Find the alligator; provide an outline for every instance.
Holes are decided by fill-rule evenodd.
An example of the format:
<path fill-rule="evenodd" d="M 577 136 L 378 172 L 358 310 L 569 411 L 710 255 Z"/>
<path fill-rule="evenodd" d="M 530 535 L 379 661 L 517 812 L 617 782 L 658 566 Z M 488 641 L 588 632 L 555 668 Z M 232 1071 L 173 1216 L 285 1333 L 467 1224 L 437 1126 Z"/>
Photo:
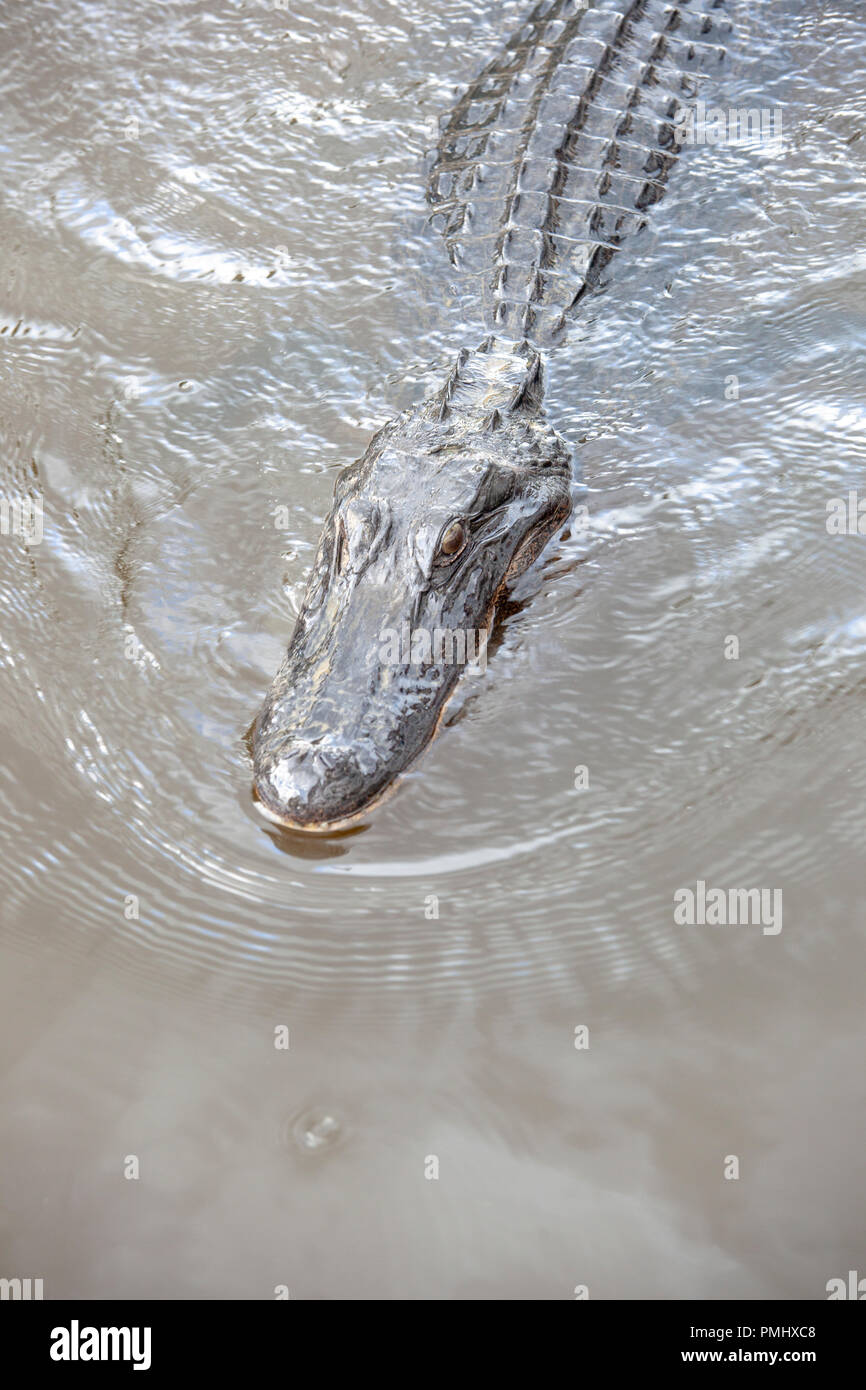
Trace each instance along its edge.
<path fill-rule="evenodd" d="M 543 416 L 544 357 L 564 341 L 568 324 L 586 296 L 607 284 L 607 268 L 626 240 L 642 229 L 685 142 L 698 77 L 716 73 L 729 27 L 714 0 L 542 0 L 442 120 L 427 179 L 430 219 L 442 232 L 451 262 L 477 291 L 479 344 L 461 348 L 441 388 L 379 429 L 361 458 L 340 472 L 291 642 L 252 729 L 254 797 L 265 817 L 289 829 L 332 832 L 351 827 L 385 797 L 432 740 L 464 668 L 453 649 L 403 643 L 389 660 L 383 653 L 383 633 L 489 633 L 499 599 L 565 525 L 572 511 L 572 450 Z"/>

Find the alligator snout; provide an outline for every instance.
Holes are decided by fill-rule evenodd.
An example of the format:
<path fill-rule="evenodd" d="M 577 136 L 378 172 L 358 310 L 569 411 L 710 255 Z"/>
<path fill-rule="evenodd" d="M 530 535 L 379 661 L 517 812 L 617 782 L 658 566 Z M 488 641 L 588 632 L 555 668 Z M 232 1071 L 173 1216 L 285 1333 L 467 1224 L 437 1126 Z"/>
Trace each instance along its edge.
<path fill-rule="evenodd" d="M 281 825 L 300 830 L 335 831 L 349 824 L 379 796 L 387 782 L 387 776 L 376 777 L 377 762 L 373 746 L 360 738 L 351 743 L 327 736 L 311 737 L 288 737 L 279 750 L 273 752 L 257 771 L 255 789 L 260 809 L 268 818 Z"/>

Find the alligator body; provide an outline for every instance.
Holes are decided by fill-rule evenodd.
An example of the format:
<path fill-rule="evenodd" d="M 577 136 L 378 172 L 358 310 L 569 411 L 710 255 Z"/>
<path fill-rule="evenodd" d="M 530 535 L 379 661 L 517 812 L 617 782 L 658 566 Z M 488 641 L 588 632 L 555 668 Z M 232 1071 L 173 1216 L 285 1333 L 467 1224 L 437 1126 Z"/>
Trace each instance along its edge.
<path fill-rule="evenodd" d="M 726 24 L 717 0 L 543 0 L 457 103 L 443 124 L 427 185 L 432 221 L 440 226 L 452 264 L 477 284 L 480 346 L 461 350 L 441 390 L 380 429 L 360 459 L 340 473 L 292 641 L 253 728 L 255 796 L 266 817 L 295 829 L 334 831 L 352 824 L 386 794 L 431 740 L 461 674 L 460 647 L 441 638 L 489 631 L 499 594 L 532 563 L 570 514 L 571 450 L 543 417 L 543 355 L 562 342 L 569 319 L 586 295 L 601 286 L 608 266 L 628 237 L 641 229 L 678 155 L 683 122 L 695 93 L 695 78 L 723 61 Z M 440 634 L 439 644 L 413 641 L 417 634 Z M 411 636 L 387 648 L 386 633 Z"/>

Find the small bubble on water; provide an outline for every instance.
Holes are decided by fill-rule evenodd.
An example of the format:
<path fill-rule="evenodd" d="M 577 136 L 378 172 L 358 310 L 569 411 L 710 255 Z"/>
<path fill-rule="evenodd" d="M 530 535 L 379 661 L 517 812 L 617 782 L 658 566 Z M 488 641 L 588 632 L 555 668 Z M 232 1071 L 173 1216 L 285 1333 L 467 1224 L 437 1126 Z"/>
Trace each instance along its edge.
<path fill-rule="evenodd" d="M 334 1148 L 343 1136 L 343 1126 L 338 1118 L 328 1110 L 312 1109 L 302 1113 L 291 1122 L 291 1135 L 296 1145 L 306 1153 L 317 1153 Z"/>

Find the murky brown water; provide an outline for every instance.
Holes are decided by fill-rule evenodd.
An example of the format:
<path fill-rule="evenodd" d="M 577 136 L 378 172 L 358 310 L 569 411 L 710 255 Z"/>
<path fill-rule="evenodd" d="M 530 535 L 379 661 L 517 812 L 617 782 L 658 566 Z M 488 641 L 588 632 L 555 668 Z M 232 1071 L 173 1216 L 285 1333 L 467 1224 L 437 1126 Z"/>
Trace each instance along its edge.
<path fill-rule="evenodd" d="M 866 491 L 866 264 L 861 239 L 866 180 L 866 14 L 854 0 L 733 4 L 739 34 L 725 102 L 784 106 L 783 142 L 689 150 L 652 222 L 552 365 L 548 412 L 580 457 L 591 516 L 522 586 L 483 679 L 469 681 L 441 738 L 402 789 L 359 833 L 323 842 L 283 837 L 254 813 L 243 736 L 279 661 L 338 468 L 361 452 L 373 428 L 429 388 L 455 348 L 477 338 L 436 236 L 424 231 L 422 159 L 440 112 L 527 10 L 526 0 L 161 5 L 49 3 L 6 8 L 0 325 L 4 496 L 44 498 L 42 543 L 1 536 L 4 839 L 0 1275 L 44 1278 L 46 1295 L 270 1298 L 281 1284 L 296 1298 L 570 1298 L 579 1283 L 594 1297 L 823 1297 L 827 1279 L 864 1265 L 863 891 L 866 538 L 826 532 L 827 501 Z M 783 930 L 676 924 L 673 894 L 697 885 L 783 890 Z"/>

